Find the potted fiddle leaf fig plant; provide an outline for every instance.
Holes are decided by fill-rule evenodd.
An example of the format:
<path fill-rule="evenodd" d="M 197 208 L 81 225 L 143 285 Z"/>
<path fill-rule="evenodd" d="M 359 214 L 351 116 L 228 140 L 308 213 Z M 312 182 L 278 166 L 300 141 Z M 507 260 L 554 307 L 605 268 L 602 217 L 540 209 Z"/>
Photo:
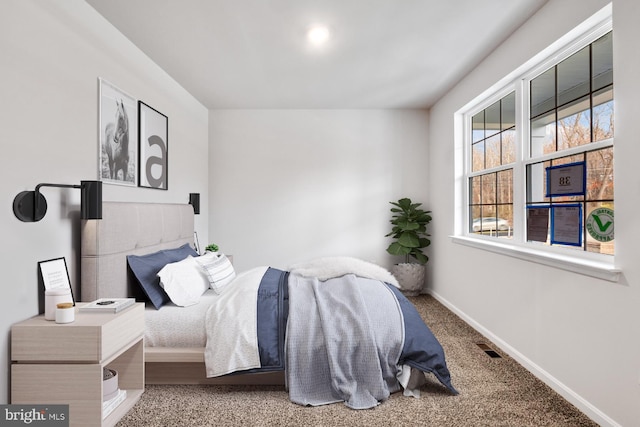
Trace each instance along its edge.
<path fill-rule="evenodd" d="M 427 226 L 432 221 L 431 212 L 420 209 L 421 203 L 413 203 L 410 198 L 403 198 L 395 202 L 389 202 L 395 207 L 391 207 L 392 217 L 390 221 L 393 227 L 386 237 L 391 236 L 394 240 L 387 249 L 388 254 L 404 257 L 404 262 L 396 264 L 392 267 L 392 273 L 398 281 L 403 292 L 407 295 L 418 295 L 422 290 L 425 280 L 425 265 L 429 258 L 423 253 L 423 249 L 429 246 L 431 242 L 428 237 Z"/>

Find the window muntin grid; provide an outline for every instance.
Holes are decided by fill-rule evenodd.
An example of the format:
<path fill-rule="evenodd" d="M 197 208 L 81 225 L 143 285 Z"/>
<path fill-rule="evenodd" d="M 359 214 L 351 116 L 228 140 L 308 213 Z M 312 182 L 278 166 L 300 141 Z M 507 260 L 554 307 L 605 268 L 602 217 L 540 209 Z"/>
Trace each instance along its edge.
<path fill-rule="evenodd" d="M 614 255 L 614 241 L 598 243 L 587 231 L 587 218 L 594 209 L 606 208 L 613 211 L 614 200 L 613 191 L 613 137 L 614 131 L 612 62 L 612 33 L 609 32 L 544 72 L 530 81 L 529 155 L 532 160 L 526 166 L 526 207 L 550 207 L 576 203 L 581 209 L 582 244 L 577 248 L 586 251 Z M 585 195 L 546 197 L 546 167 L 585 161 L 586 177 Z M 543 244 L 556 246 L 549 238 Z M 594 147 L 594 142 L 605 142 Z M 544 157 L 544 162 L 535 160 Z M 566 155 L 569 150 L 572 154 Z"/>
<path fill-rule="evenodd" d="M 469 180 L 469 232 L 498 237 L 511 238 L 513 231 L 513 168 L 508 166 L 516 161 L 515 150 L 516 139 L 515 124 L 515 92 L 511 92 L 502 98 L 476 114 L 471 119 L 472 129 L 471 168 L 473 172 L 480 173 Z M 486 170 L 497 170 L 489 173 L 481 173 Z"/>

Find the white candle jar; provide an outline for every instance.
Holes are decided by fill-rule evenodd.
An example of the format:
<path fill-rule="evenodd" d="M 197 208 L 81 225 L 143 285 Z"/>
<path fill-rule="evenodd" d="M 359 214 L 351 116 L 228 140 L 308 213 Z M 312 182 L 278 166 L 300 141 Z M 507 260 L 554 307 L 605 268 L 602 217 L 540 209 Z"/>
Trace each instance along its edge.
<path fill-rule="evenodd" d="M 68 288 L 54 288 L 56 289 L 45 290 L 45 320 L 55 320 L 57 304 L 62 303 L 69 302 L 73 302 L 70 289 Z"/>
<path fill-rule="evenodd" d="M 72 302 L 65 302 L 57 304 L 55 315 L 55 323 L 72 323 L 75 319 L 75 309 Z"/>

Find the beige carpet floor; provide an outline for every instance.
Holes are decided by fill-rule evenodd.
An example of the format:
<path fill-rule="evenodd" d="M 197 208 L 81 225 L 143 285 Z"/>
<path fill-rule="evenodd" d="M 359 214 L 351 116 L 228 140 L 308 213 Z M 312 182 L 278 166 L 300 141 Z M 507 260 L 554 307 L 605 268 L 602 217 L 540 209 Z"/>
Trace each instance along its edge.
<path fill-rule="evenodd" d="M 422 295 L 410 299 L 443 346 L 454 385 L 461 394 L 453 396 L 431 375 L 430 382 L 421 389 L 422 395 L 419 399 L 403 396 L 398 392 L 374 409 L 357 411 L 340 404 L 335 404 L 318 407 L 303 407 L 290 402 L 283 386 L 220 386 L 148 385 L 139 402 L 120 422 L 118 426 L 394 426 L 422 426 L 447 427 L 470 426 L 509 426 L 520 427 L 561 426 L 572 427 L 597 425 L 556 393 L 430 296 Z M 490 346 L 502 357 L 492 358 L 476 345 L 482 341 Z"/>

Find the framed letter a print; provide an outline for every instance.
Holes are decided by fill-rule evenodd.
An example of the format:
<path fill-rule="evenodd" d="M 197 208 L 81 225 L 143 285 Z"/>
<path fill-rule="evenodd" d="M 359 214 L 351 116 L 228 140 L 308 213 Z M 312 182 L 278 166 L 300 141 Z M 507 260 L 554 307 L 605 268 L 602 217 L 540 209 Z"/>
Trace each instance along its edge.
<path fill-rule="evenodd" d="M 138 101 L 139 130 L 139 157 L 140 161 L 139 170 L 139 186 L 165 190 L 168 190 L 168 117 L 141 101 Z"/>

